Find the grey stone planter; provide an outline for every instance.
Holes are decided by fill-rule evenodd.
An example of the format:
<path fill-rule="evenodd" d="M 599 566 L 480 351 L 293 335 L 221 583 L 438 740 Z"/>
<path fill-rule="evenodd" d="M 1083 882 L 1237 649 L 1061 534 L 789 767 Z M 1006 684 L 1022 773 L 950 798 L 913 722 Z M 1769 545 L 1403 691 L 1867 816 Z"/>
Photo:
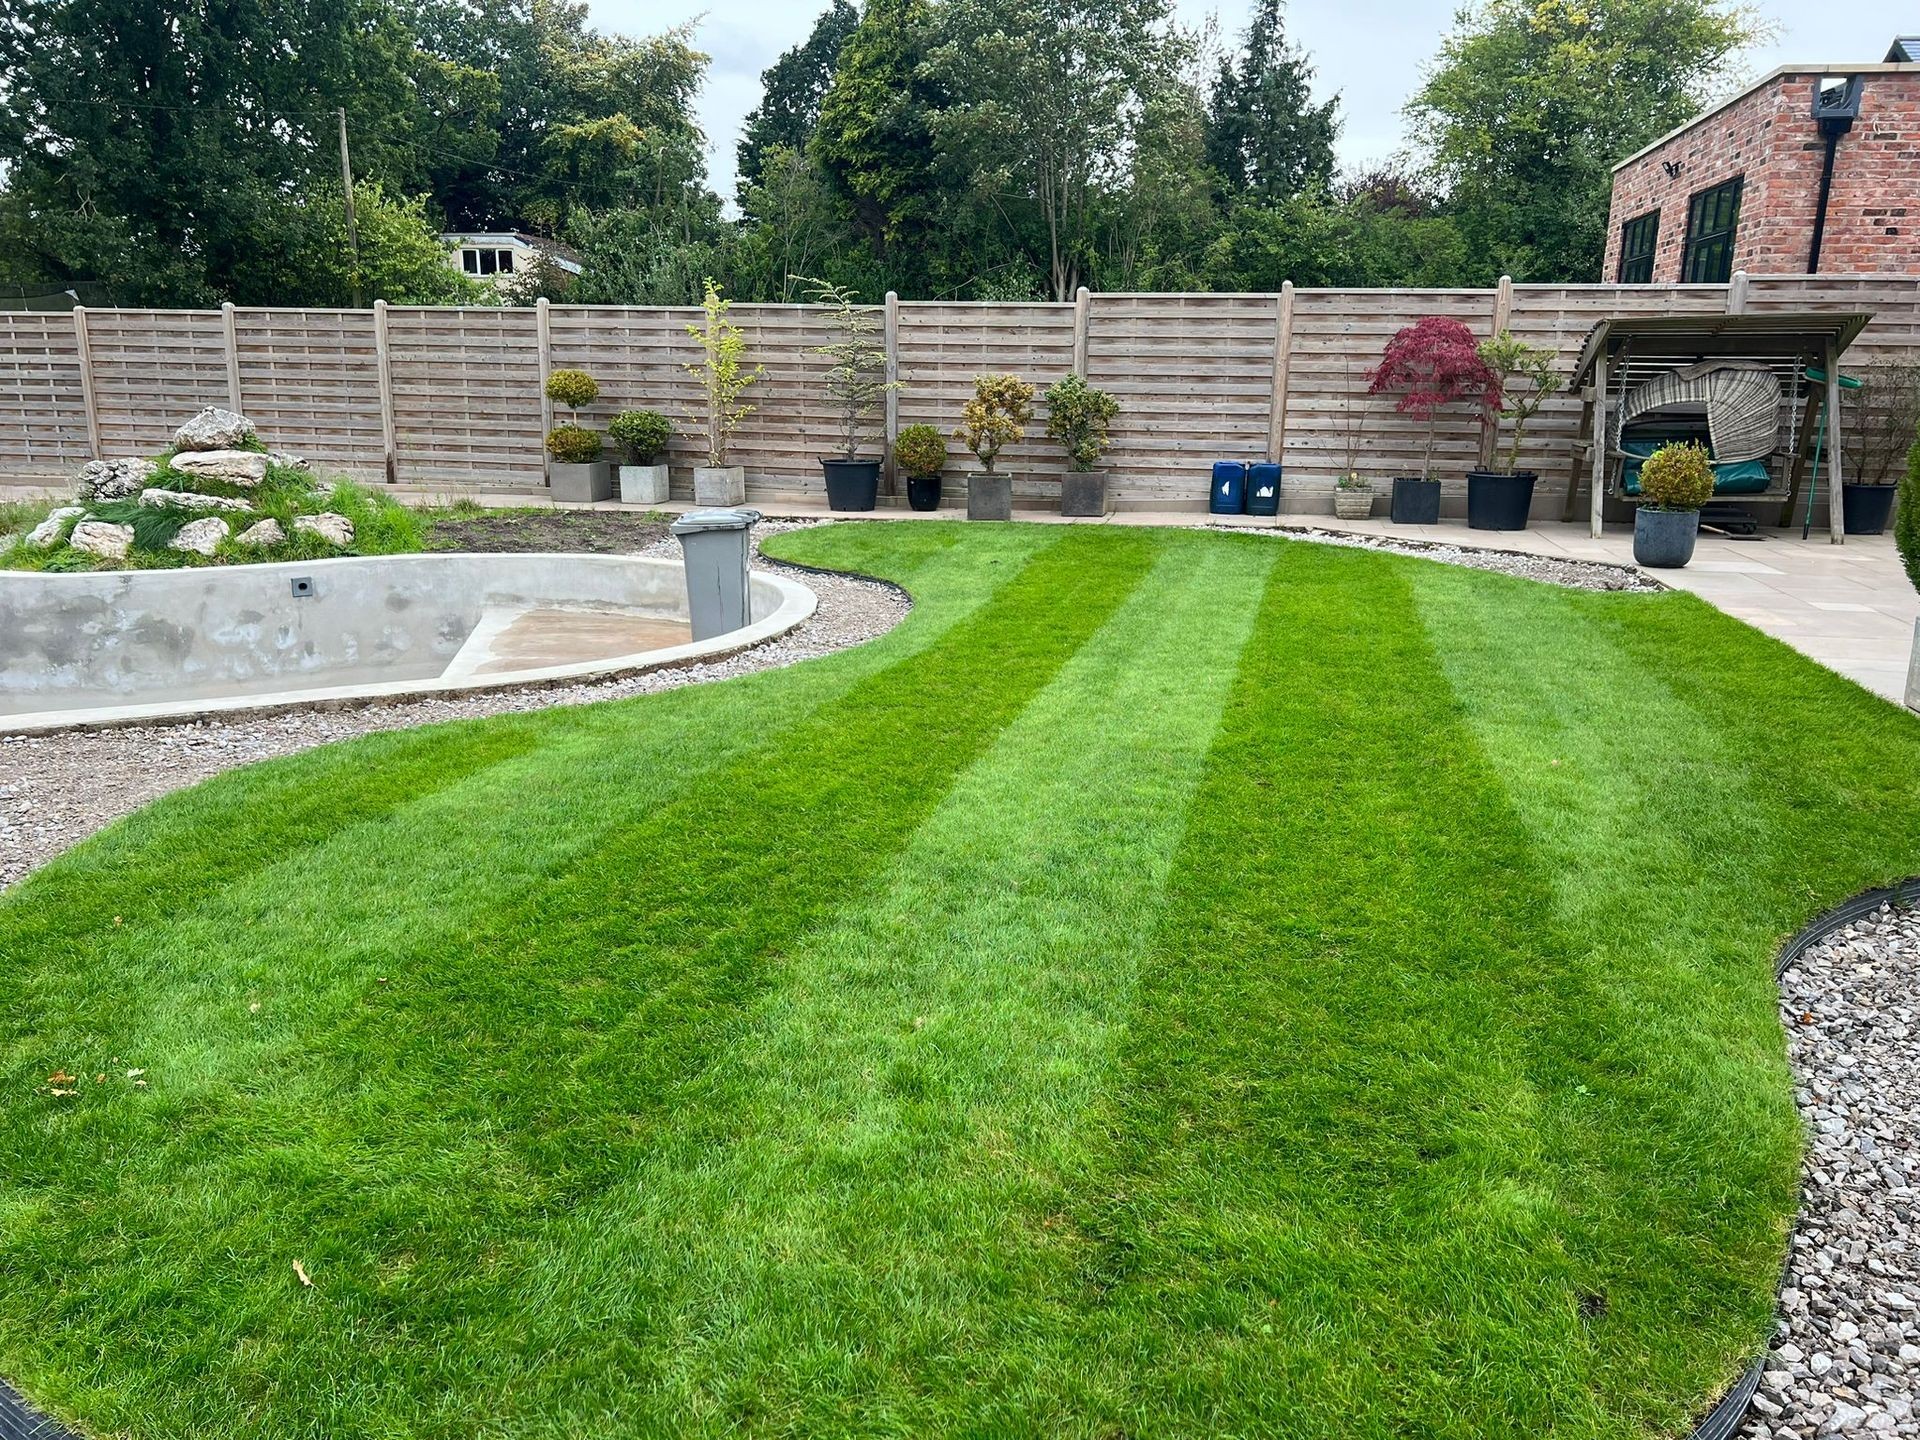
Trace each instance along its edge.
<path fill-rule="evenodd" d="M 1912 650 L 1905 694 L 1905 703 L 1910 710 L 1920 713 L 1920 620 L 1916 620 Z"/>
<path fill-rule="evenodd" d="M 1101 517 L 1109 513 L 1108 490 L 1108 472 L 1100 471 L 1069 472 L 1062 476 L 1061 489 L 1061 515 L 1071 517 Z"/>
<path fill-rule="evenodd" d="M 1682 568 L 1691 560 L 1694 551 L 1699 522 L 1699 510 L 1662 510 L 1641 504 L 1636 510 L 1633 551 L 1636 563 L 1648 568 Z"/>
<path fill-rule="evenodd" d="M 1010 476 L 981 472 L 971 472 L 967 478 L 967 511 L 969 520 L 1010 520 L 1012 513 L 1012 481 Z"/>
<path fill-rule="evenodd" d="M 623 464 L 618 467 L 619 475 L 619 499 L 625 504 L 656 504 L 664 502 L 669 498 L 669 467 L 665 464 L 641 465 Z"/>
<path fill-rule="evenodd" d="M 723 467 L 696 467 L 694 471 L 694 499 L 699 506 L 740 506 L 745 501 L 745 473 L 743 465 Z"/>
<path fill-rule="evenodd" d="M 583 464 L 552 462 L 549 472 L 551 496 L 557 503 L 590 503 L 611 499 L 613 492 L 611 467 L 605 460 Z"/>
<path fill-rule="evenodd" d="M 1370 517 L 1373 503 L 1373 493 L 1371 489 L 1336 488 L 1333 495 L 1333 506 L 1336 517 L 1348 520 L 1366 519 Z"/>

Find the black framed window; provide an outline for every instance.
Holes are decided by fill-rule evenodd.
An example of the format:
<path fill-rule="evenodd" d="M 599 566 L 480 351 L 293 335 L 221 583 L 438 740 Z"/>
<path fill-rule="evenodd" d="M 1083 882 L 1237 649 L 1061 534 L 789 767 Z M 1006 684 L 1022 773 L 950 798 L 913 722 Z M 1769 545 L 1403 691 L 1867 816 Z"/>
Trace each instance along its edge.
<path fill-rule="evenodd" d="M 1694 194 L 1690 200 L 1688 230 L 1682 266 L 1681 280 L 1688 283 L 1721 283 L 1729 280 L 1733 269 L 1734 241 L 1738 223 L 1744 177 L 1736 177 L 1720 185 Z"/>
<path fill-rule="evenodd" d="M 1656 210 L 1627 221 L 1623 226 L 1617 280 L 1620 284 L 1643 284 L 1652 282 L 1660 212 Z"/>

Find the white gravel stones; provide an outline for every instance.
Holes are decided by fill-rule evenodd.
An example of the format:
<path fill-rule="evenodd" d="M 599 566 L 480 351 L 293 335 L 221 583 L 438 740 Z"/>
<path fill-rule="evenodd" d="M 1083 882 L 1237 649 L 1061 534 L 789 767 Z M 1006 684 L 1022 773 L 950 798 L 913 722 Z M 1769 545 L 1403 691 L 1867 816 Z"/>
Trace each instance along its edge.
<path fill-rule="evenodd" d="M 333 512 L 324 512 L 319 514 L 298 516 L 293 520 L 296 532 L 312 534 L 337 547 L 344 547 L 352 544 L 355 531 L 352 523 L 346 516 Z"/>
<path fill-rule="evenodd" d="M 776 668 L 850 647 L 883 634 L 905 617 L 910 605 L 902 591 L 872 581 L 807 572 L 798 575 L 820 598 L 815 614 L 789 634 L 733 656 L 608 681 L 417 700 L 347 709 L 307 710 L 268 716 L 239 716 L 184 725 L 73 732 L 33 737 L 7 736 L 0 716 L 0 889 L 109 823 L 166 793 L 231 768 L 359 735 L 457 719 L 624 698 Z M 803 526 L 773 523 L 756 527 L 763 536 Z M 650 554 L 678 551 L 670 537 L 649 549 Z"/>
<path fill-rule="evenodd" d="M 1208 528 L 1414 556 L 1474 569 L 1511 575 L 1569 588 L 1586 590 L 1658 592 L 1664 588 L 1633 567 L 1572 560 L 1414 540 L 1404 540 L 1303 527 L 1254 528 L 1241 526 L 1212 525 Z"/>
<path fill-rule="evenodd" d="M 1776 1328 L 1778 1337 L 1743 1432 L 1756 1440 L 1804 1440 L 1820 1436 L 1920 1436 L 1920 1311 L 1920 1253 L 1915 1250 L 1920 1201 L 1920 911 L 1882 909 L 1811 948 L 1783 974 L 1781 1009 L 1796 1079 L 1796 1098 L 1808 1135 L 1802 1194 Z"/>
<path fill-rule="evenodd" d="M 140 458 L 89 461 L 77 475 L 77 489 L 80 500 L 103 502 L 128 498 L 141 490 L 158 468 L 152 460 Z"/>
<path fill-rule="evenodd" d="M 86 510 L 81 505 L 56 508 L 26 535 L 26 543 L 36 548 L 47 549 L 53 548 L 59 542 L 67 521 L 84 514 Z"/>
<path fill-rule="evenodd" d="M 210 451 L 231 450 L 256 439 L 256 431 L 253 423 L 241 414 L 221 407 L 207 407 L 176 430 L 173 442 L 176 451 Z"/>
<path fill-rule="evenodd" d="M 285 532 L 277 520 L 270 517 L 250 525 L 236 537 L 236 543 L 247 547 L 266 548 L 278 545 L 286 540 Z"/>
<path fill-rule="evenodd" d="M 92 520 L 81 520 L 69 535 L 68 542 L 71 548 L 112 560 L 126 559 L 135 537 L 132 526 Z"/>
<path fill-rule="evenodd" d="M 158 508 L 178 508 L 194 510 L 244 513 L 252 511 L 251 503 L 241 499 L 157 488 L 149 488 L 142 491 L 138 501 L 141 505 Z"/>
<path fill-rule="evenodd" d="M 230 533 L 228 521 L 210 516 L 189 523 L 181 528 L 169 543 L 169 549 L 211 557 L 217 547 Z"/>
<path fill-rule="evenodd" d="M 200 480 L 213 479 L 244 487 L 256 486 L 266 477 L 269 458 L 261 452 L 233 449 L 178 452 L 169 463 L 173 470 Z"/>

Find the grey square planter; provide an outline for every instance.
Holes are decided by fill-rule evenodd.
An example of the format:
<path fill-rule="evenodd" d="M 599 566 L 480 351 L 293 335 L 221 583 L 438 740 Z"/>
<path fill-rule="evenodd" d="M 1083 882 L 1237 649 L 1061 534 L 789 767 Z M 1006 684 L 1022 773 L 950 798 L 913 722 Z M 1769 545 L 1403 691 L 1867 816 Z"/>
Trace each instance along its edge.
<path fill-rule="evenodd" d="M 969 520 L 1010 520 L 1012 516 L 1012 480 L 1010 476 L 981 472 L 970 472 L 967 478 L 967 511 Z"/>
<path fill-rule="evenodd" d="M 643 465 L 621 464 L 619 468 L 619 499 L 626 504 L 656 504 L 665 502 L 669 497 L 669 467 L 665 464 Z"/>
<path fill-rule="evenodd" d="M 1108 471 L 1071 472 L 1062 475 L 1061 490 L 1061 515 L 1069 517 L 1103 517 L 1109 513 L 1109 498 Z"/>
<path fill-rule="evenodd" d="M 696 467 L 694 471 L 694 498 L 698 505 L 710 507 L 725 507 L 742 505 L 745 500 L 745 473 L 743 465 L 723 467 Z"/>
<path fill-rule="evenodd" d="M 552 500 L 563 503 L 590 503 L 611 499 L 613 492 L 611 467 L 606 461 L 581 464 L 555 462 L 551 463 L 549 474 Z"/>

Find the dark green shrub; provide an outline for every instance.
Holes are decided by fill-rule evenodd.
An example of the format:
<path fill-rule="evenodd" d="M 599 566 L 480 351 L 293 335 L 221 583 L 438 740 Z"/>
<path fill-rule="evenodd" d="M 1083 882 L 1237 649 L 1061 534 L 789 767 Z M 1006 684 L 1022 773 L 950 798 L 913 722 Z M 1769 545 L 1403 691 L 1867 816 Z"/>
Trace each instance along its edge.
<path fill-rule="evenodd" d="M 1639 474 L 1642 502 L 1659 509 L 1685 511 L 1701 509 L 1713 495 L 1714 473 L 1706 450 L 1695 443 L 1661 445 L 1643 463 Z"/>
<path fill-rule="evenodd" d="M 666 448 L 672 432 L 668 418 L 656 411 L 639 410 L 622 412 L 609 425 L 607 433 L 614 443 L 624 448 L 630 458 L 629 463 L 640 465 L 652 465 Z"/>
<path fill-rule="evenodd" d="M 1920 442 L 1909 450 L 1906 476 L 1901 483 L 1894 526 L 1896 541 L 1908 575 L 1916 589 L 1920 589 Z"/>
<path fill-rule="evenodd" d="M 562 424 L 553 428 L 546 437 L 546 447 L 553 460 L 563 463 L 583 464 L 596 462 L 601 456 L 602 435 L 596 430 L 571 424 Z"/>
<path fill-rule="evenodd" d="M 903 427 L 896 438 L 894 452 L 897 463 L 911 478 L 936 478 L 943 470 L 947 459 L 946 442 L 938 429 L 930 424 L 919 423 Z"/>
<path fill-rule="evenodd" d="M 1065 447 L 1072 471 L 1083 472 L 1092 470 L 1108 442 L 1108 425 L 1118 411 L 1118 402 L 1108 393 L 1091 386 L 1079 375 L 1071 374 L 1050 387 L 1044 396 L 1048 409 L 1047 434 Z"/>

